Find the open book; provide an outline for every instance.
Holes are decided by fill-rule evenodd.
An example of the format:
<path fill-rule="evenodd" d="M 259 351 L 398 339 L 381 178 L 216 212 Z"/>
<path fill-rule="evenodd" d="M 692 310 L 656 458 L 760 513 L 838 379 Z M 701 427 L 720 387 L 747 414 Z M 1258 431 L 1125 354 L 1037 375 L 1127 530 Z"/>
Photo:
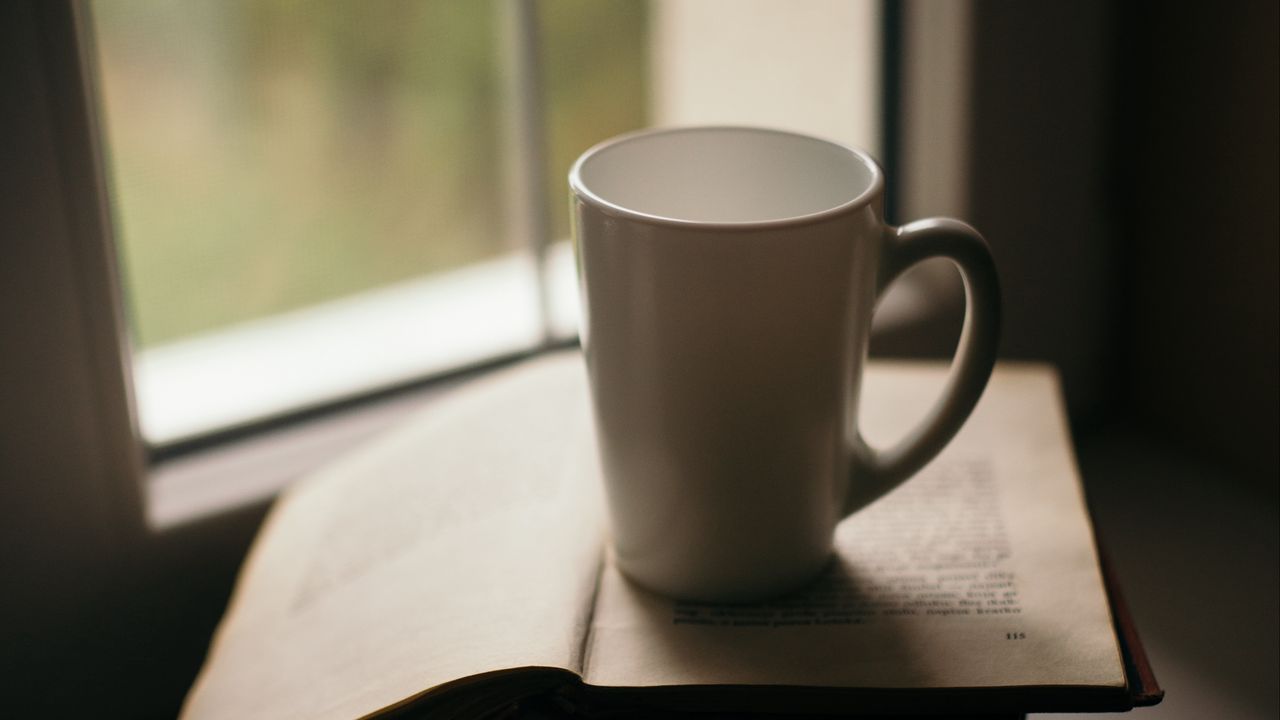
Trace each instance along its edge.
<path fill-rule="evenodd" d="M 630 584 L 610 563 L 585 375 L 578 353 L 560 353 L 493 375 L 435 403 L 416 419 L 295 486 L 276 505 L 248 558 L 203 670 L 185 703 L 185 718 L 354 718 L 397 712 L 428 717 L 486 717 L 538 696 L 586 715 L 610 709 L 840 713 L 871 709 L 1096 710 L 1131 707 L 1122 655 L 1074 462 L 1055 372 L 1044 365 L 999 365 L 979 406 L 954 442 L 918 476 L 838 526 L 835 557 L 825 575 L 795 594 L 755 605 L 713 605 L 673 602 Z M 914 424 L 940 392 L 947 370 L 940 364 L 870 364 L 860 411 L 869 442 L 885 445 Z"/>

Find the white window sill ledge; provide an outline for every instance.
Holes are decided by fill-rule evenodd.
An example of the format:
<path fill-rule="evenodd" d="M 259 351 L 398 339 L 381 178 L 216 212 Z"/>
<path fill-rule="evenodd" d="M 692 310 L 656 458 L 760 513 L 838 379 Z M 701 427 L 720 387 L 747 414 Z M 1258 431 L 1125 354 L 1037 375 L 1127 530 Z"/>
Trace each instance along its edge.
<path fill-rule="evenodd" d="M 535 261 L 529 254 L 519 253 L 260 320 L 247 322 L 138 353 L 135 362 L 136 395 L 143 438 L 153 446 L 163 446 L 352 397 L 538 346 L 544 334 Z M 548 253 L 547 278 L 551 293 L 549 331 L 553 336 L 572 337 L 577 325 L 573 262 L 568 243 L 560 243 Z"/>

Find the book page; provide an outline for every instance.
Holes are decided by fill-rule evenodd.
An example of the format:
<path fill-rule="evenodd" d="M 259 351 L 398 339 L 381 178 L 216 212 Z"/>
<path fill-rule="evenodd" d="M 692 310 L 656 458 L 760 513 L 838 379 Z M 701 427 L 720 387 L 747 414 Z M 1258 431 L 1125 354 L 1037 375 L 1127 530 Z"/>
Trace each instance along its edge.
<path fill-rule="evenodd" d="M 254 547 L 200 676 L 184 707 L 185 718 L 354 718 L 373 713 L 445 683 L 508 668 L 538 666 L 579 669 L 587 617 L 601 564 L 602 521 L 584 369 L 578 353 L 565 353 L 501 372 L 440 400 L 399 429 L 295 486 L 275 507 Z"/>
<path fill-rule="evenodd" d="M 1123 687 L 1124 675 L 1054 371 L 1040 365 L 1001 365 L 963 431 L 931 465 L 889 495 L 845 520 L 837 529 L 835 558 L 825 573 L 807 588 L 771 602 L 746 605 L 718 605 L 674 602 L 631 585 L 611 564 L 604 572 L 591 627 L 584 679 L 593 686 L 630 687 L 732 684 L 886 688 L 1044 686 Z M 877 447 L 890 443 L 917 422 L 942 389 L 946 367 L 932 364 L 874 364 L 867 370 L 861 416 L 868 441 Z"/>

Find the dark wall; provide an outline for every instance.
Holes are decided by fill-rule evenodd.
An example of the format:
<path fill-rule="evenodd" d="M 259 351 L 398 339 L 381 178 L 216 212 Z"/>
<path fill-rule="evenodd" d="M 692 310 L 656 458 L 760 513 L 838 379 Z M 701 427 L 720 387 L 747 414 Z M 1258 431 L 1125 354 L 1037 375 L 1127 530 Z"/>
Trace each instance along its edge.
<path fill-rule="evenodd" d="M 1125 183 L 1124 296 L 1127 302 L 1130 397 L 1142 419 L 1178 441 L 1228 465 L 1255 488 L 1276 500 L 1280 361 L 1278 357 L 1280 238 L 1280 130 L 1277 38 L 1280 28 L 1277 2 L 1256 1 L 1215 3 L 1147 3 L 1124 6 L 1120 48 L 1124 81 L 1115 154 Z"/>
<path fill-rule="evenodd" d="M 1275 500 L 1277 484 L 1278 270 L 1277 183 L 1277 4 L 1268 2 L 1190 3 L 1010 2 L 979 0 L 975 5 L 973 54 L 975 85 L 971 147 L 972 217 L 992 244 L 1006 289 L 1004 356 L 1052 360 L 1061 367 L 1076 429 L 1093 431 L 1124 419 L 1229 471 L 1251 490 Z"/>
<path fill-rule="evenodd" d="M 1112 410 L 1111 376 L 1121 363 L 1122 351 L 1114 340 L 1113 320 L 1120 315 L 1113 296 L 1117 220 L 1107 180 L 1114 162 L 1110 154 L 1113 115 L 1111 107 L 1115 77 L 1112 65 L 1113 21 L 1109 3 L 1088 1 L 1016 3 L 980 0 L 974 3 L 972 65 L 974 76 L 970 146 L 970 194 L 973 223 L 988 237 L 1000 271 L 1006 307 L 1002 353 L 1005 357 L 1050 360 L 1061 369 L 1073 419 L 1088 421 Z"/>

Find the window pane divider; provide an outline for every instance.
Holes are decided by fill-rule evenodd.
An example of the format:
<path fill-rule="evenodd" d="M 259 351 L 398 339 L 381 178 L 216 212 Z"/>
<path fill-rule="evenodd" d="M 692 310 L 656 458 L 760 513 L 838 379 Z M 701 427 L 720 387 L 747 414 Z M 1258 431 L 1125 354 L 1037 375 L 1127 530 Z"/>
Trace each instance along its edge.
<path fill-rule="evenodd" d="M 535 262 L 537 277 L 540 325 L 542 329 L 541 346 L 549 346 L 552 342 L 553 299 L 547 276 L 548 252 L 551 245 L 548 189 L 545 180 L 547 157 L 540 29 L 536 0 L 500 0 L 503 4 L 500 14 L 503 26 L 504 69 L 506 77 L 507 131 L 507 194 L 510 204 L 508 211 L 512 240 L 527 247 Z"/>

